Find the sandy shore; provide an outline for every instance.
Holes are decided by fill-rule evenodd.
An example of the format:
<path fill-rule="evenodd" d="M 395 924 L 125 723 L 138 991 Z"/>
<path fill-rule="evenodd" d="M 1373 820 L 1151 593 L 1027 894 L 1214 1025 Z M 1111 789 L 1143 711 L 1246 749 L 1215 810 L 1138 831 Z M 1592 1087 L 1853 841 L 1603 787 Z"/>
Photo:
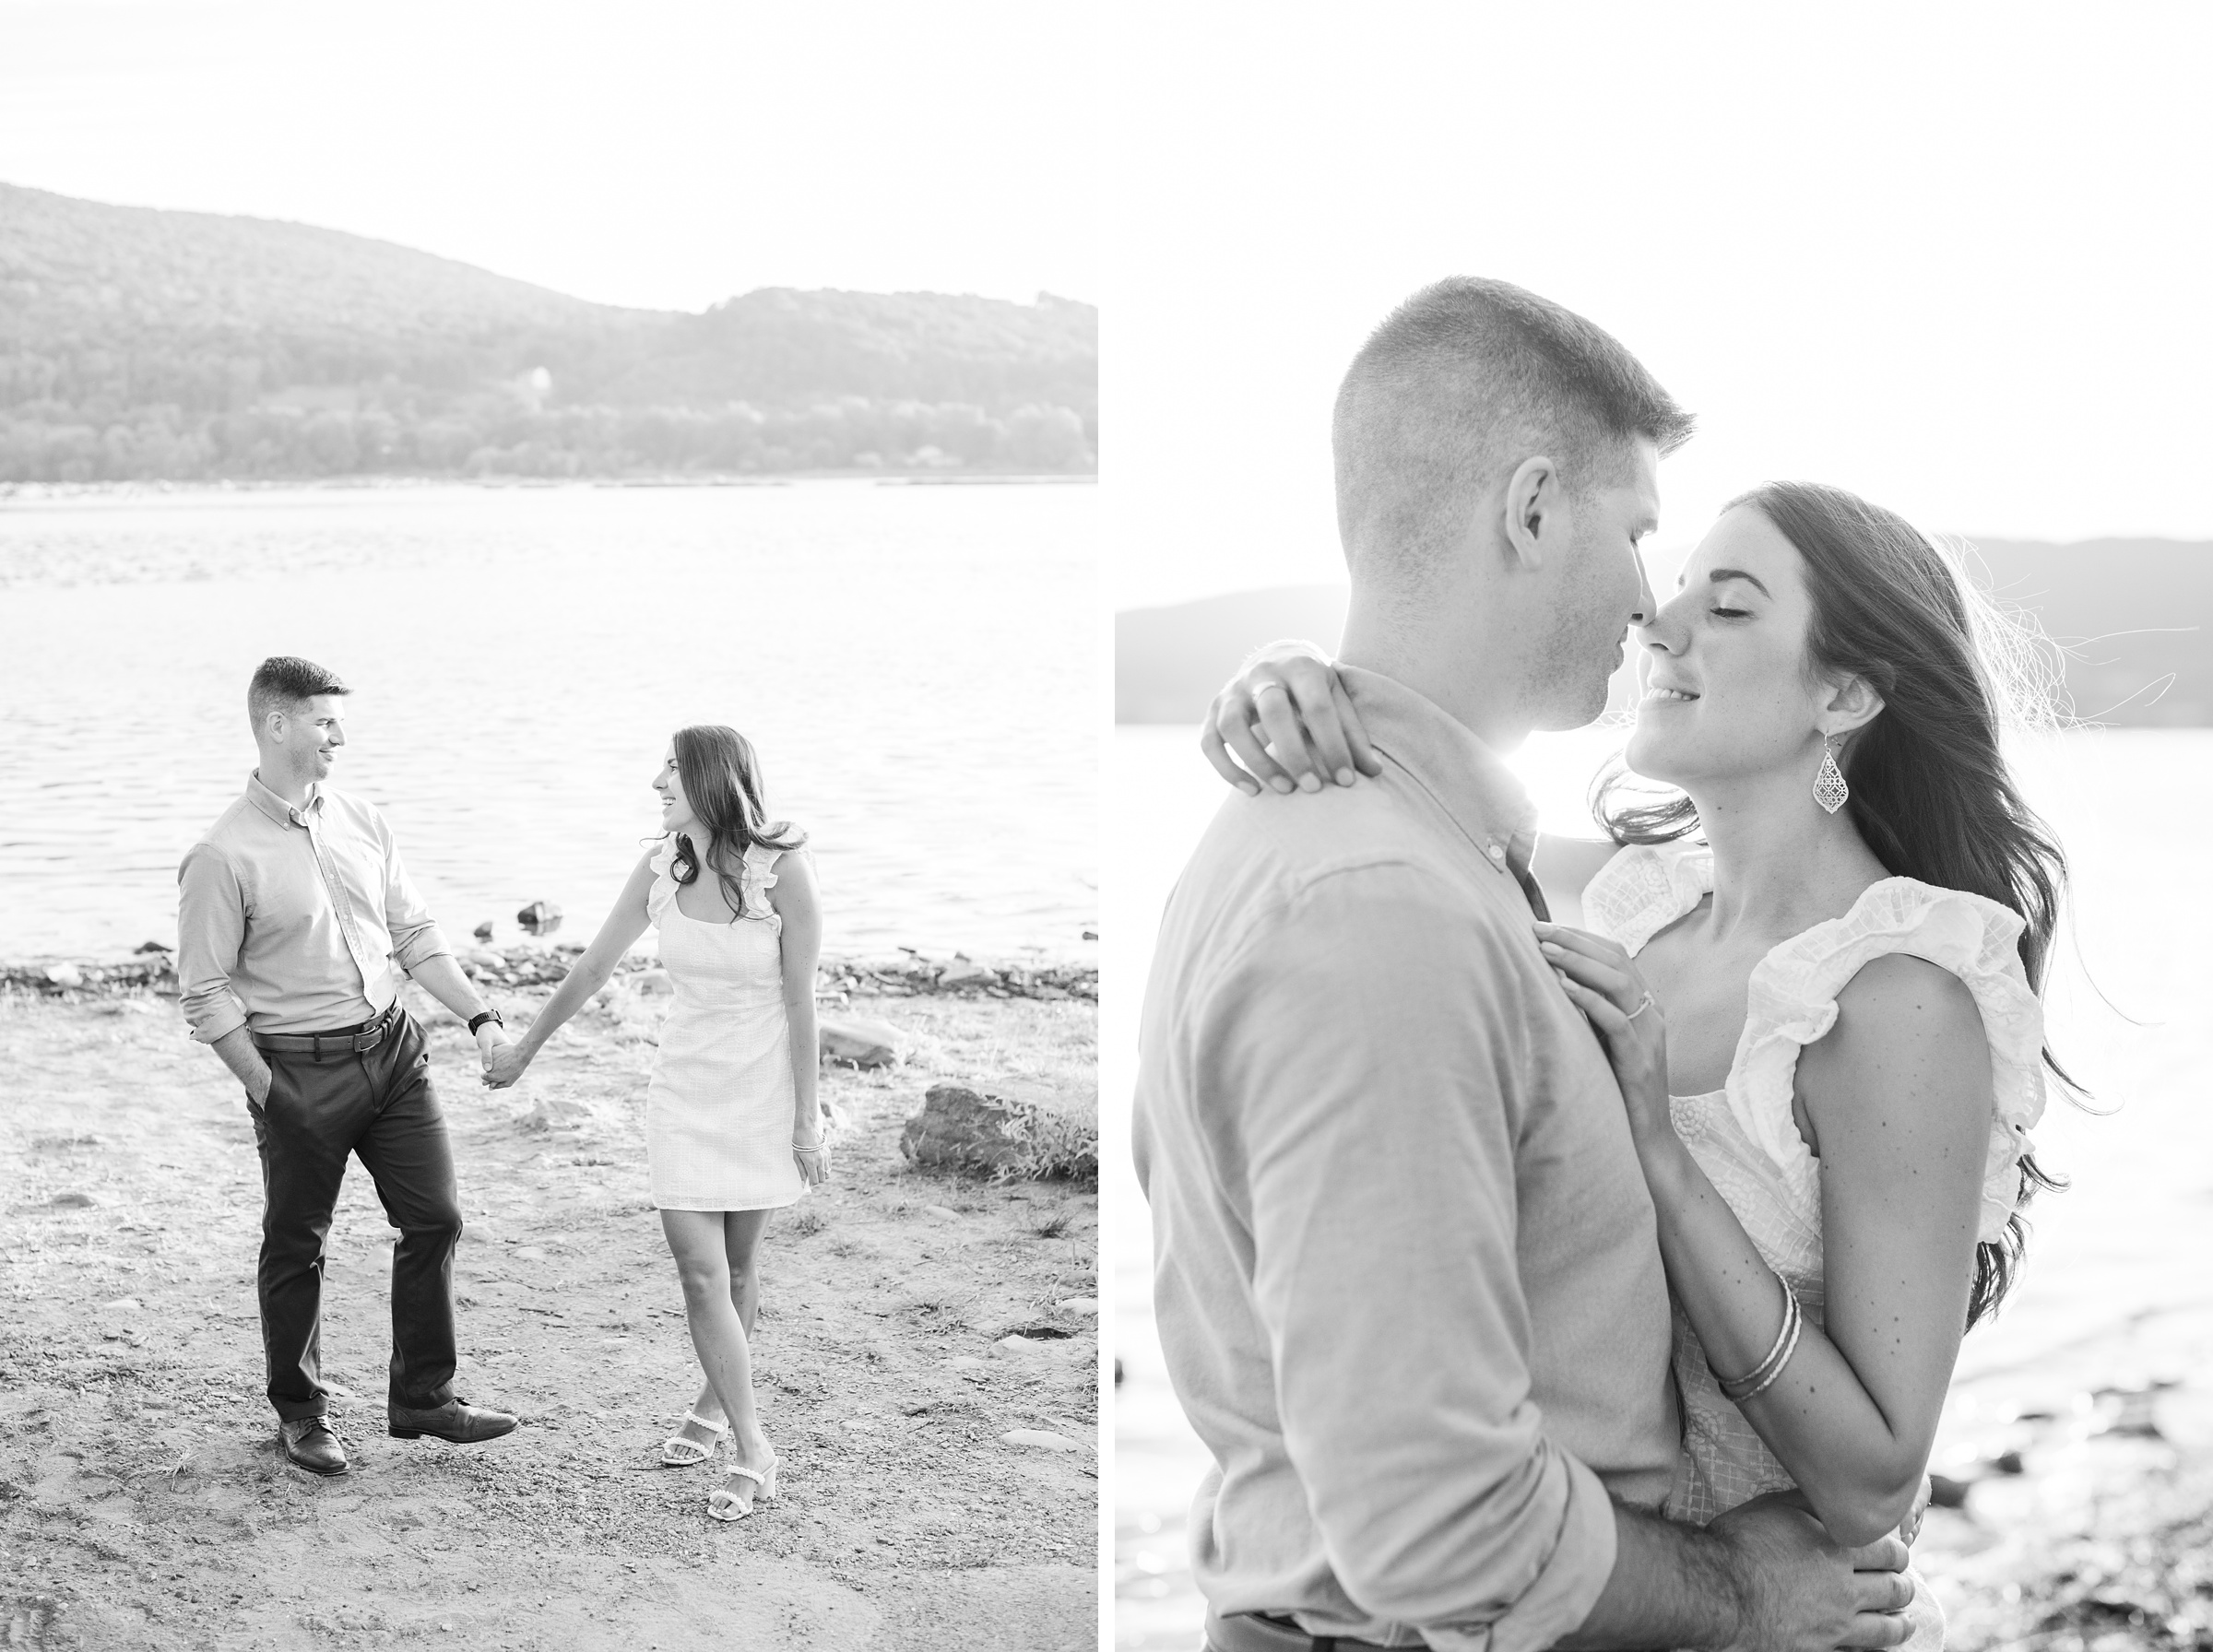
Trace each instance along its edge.
<path fill-rule="evenodd" d="M 160 997 L 0 994 L 0 1159 L 13 1168 L 0 1222 L 0 1646 L 272 1648 L 418 1645 L 515 1648 L 876 1647 L 947 1631 L 964 1648 L 1088 1648 L 1095 1642 L 1096 1190 L 1057 1182 L 1000 1186 L 909 1167 L 897 1151 L 898 1127 L 933 1080 L 1013 1080 L 1075 1108 L 1095 1108 L 1094 1004 L 1086 997 L 858 996 L 852 1009 L 896 1024 L 914 1044 L 904 1068 L 829 1075 L 824 1091 L 851 1118 L 834 1185 L 776 1219 L 767 1240 L 758 1356 L 766 1422 L 787 1462 L 782 1499 L 737 1526 L 705 1518 L 706 1472 L 656 1469 L 657 1447 L 699 1386 L 675 1275 L 646 1198 L 641 1115 L 655 1007 L 634 982 L 570 1024 L 515 1092 L 486 1092 L 459 1026 L 424 1007 L 469 1223 L 456 1265 L 465 1396 L 522 1413 L 515 1434 L 475 1449 L 389 1439 L 381 1428 L 390 1235 L 365 1173 L 349 1174 L 330 1239 L 323 1352 L 353 1472 L 324 1482 L 283 1462 L 264 1398 L 254 1288 L 260 1174 L 238 1088 Z M 1015 1430 L 1060 1436 L 1067 1448 L 1002 1442 Z"/>

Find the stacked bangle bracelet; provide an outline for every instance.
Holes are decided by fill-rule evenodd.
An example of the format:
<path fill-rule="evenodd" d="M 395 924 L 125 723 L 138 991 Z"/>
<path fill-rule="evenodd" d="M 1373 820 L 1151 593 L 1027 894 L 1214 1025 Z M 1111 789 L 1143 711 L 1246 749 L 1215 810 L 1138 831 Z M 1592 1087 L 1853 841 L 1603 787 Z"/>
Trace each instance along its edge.
<path fill-rule="evenodd" d="M 1802 1329 L 1803 1318 L 1799 1302 L 1787 1281 L 1775 1275 L 1782 1288 L 1784 1303 L 1783 1318 L 1773 1345 L 1765 1359 L 1751 1372 L 1737 1379 L 1721 1378 L 1719 1372 L 1713 1372 L 1723 1397 L 1739 1405 L 1764 1391 L 1776 1381 L 1793 1354 Z"/>

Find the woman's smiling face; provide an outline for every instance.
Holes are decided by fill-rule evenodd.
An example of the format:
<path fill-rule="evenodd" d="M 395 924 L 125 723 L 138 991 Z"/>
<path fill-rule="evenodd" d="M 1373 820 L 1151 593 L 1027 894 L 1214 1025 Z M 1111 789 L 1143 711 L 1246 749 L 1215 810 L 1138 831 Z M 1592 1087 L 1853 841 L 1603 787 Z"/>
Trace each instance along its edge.
<path fill-rule="evenodd" d="M 685 794 L 673 740 L 665 751 L 661 765 L 653 781 L 653 788 L 661 798 L 661 827 L 664 832 L 680 832 L 690 830 L 697 824 L 696 817 Z"/>
<path fill-rule="evenodd" d="M 1814 772 L 1808 758 L 1825 726 L 1838 721 L 1827 709 L 1839 685 L 1815 679 L 1805 649 L 1813 608 L 1803 556 L 1758 508 L 1742 504 L 1723 513 L 1686 563 L 1676 594 L 1638 634 L 1645 649 L 1637 726 L 1626 753 L 1634 773 L 1683 787 L 1787 766 Z"/>

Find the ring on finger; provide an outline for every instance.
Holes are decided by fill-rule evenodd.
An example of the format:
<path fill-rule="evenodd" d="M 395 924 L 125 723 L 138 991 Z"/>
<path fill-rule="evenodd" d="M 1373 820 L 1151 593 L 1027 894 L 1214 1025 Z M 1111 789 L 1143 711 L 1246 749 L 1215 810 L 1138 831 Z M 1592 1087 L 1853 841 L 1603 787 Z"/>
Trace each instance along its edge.
<path fill-rule="evenodd" d="M 1654 1007 L 1655 1000 L 1651 992 L 1648 989 L 1643 994 L 1636 1009 L 1628 1012 L 1626 1019 L 1632 1021 L 1647 1010 Z"/>
<path fill-rule="evenodd" d="M 1288 693 L 1285 685 L 1278 679 L 1264 679 L 1253 687 L 1249 691 L 1249 697 L 1257 703 L 1261 694 L 1271 689 Z"/>

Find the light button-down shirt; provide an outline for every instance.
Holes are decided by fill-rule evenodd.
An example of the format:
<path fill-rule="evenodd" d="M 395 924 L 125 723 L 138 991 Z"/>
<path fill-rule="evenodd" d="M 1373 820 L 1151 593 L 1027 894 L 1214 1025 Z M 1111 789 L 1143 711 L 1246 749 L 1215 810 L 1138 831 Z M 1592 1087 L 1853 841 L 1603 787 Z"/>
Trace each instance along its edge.
<path fill-rule="evenodd" d="M 1615 1557 L 1611 1498 L 1654 1509 L 1668 1496 L 1679 1452 L 1667 1298 L 1651 1206 L 1606 1056 L 1537 948 L 1526 866 L 1533 811 L 1497 758 L 1438 707 L 1390 678 L 1346 667 L 1344 682 L 1384 763 L 1381 778 L 1310 796 L 1228 798 L 1167 904 L 1143 1009 L 1133 1142 L 1153 1214 L 1158 1330 L 1177 1395 L 1216 1463 L 1200 1488 L 1190 1525 L 1195 1575 L 1217 1611 L 1291 1613 L 1309 1633 L 1461 1652 L 1536 1652 L 1578 1626 L 1604 1586 Z"/>
<path fill-rule="evenodd" d="M 256 773 L 242 796 L 186 855 L 179 870 L 179 973 L 183 1010 L 195 1039 L 210 1044 L 243 1024 L 263 1033 L 313 1032 L 360 1024 L 393 1004 L 406 972 L 450 950 L 404 869 L 394 836 L 374 807 L 334 789 L 311 787 L 305 806 L 295 808 L 260 783 Z"/>

